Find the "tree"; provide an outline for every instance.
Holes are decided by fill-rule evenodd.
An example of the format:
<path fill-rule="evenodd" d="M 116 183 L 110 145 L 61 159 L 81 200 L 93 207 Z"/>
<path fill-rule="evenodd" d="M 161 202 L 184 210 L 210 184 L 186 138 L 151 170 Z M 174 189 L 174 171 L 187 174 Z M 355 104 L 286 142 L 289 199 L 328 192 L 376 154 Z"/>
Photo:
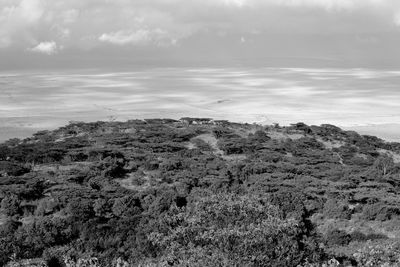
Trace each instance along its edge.
<path fill-rule="evenodd" d="M 394 166 L 393 158 L 386 154 L 382 154 L 384 155 L 380 155 L 375 161 L 373 165 L 373 167 L 377 170 L 378 170 L 381 175 L 385 176 L 390 173 L 391 170 Z"/>

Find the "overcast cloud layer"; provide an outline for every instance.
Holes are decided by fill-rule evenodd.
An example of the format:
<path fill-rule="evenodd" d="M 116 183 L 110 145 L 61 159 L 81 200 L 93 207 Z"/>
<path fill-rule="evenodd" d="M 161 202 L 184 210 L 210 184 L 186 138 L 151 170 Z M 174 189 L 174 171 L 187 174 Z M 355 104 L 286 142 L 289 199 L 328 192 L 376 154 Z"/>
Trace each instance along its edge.
<path fill-rule="evenodd" d="M 38 63 L 36 57 L 44 57 L 43 62 L 52 62 L 56 65 L 73 64 L 67 60 L 76 55 L 76 61 L 82 61 L 86 58 L 98 60 L 119 57 L 124 58 L 129 57 L 131 62 L 151 59 L 169 62 L 175 60 L 221 61 L 234 59 L 255 61 L 270 57 L 305 58 L 352 64 L 387 65 L 399 65 L 400 59 L 396 52 L 400 44 L 400 1 L 396 0 L 111 0 L 0 0 L 0 55 L 3 59 L 0 64 L 3 69 Z"/>

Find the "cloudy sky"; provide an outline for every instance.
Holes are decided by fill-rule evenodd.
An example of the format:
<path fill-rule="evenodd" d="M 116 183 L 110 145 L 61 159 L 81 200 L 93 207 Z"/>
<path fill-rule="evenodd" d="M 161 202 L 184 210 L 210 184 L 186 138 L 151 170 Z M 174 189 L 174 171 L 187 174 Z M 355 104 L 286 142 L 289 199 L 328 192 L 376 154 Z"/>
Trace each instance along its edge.
<path fill-rule="evenodd" d="M 396 0 L 83 0 L 0 0 L 0 69 L 10 69 L 48 67 L 95 67 L 149 64 L 163 65 L 186 64 L 232 64 L 230 63 L 264 65 L 306 65 L 366 67 L 387 67 L 400 66 L 400 1 Z"/>

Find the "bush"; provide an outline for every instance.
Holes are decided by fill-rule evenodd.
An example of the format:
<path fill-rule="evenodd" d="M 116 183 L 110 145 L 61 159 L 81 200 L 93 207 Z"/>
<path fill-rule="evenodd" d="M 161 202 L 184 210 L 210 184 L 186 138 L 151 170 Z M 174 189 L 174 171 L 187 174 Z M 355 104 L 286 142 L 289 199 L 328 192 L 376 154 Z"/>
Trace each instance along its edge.
<path fill-rule="evenodd" d="M 393 214 L 394 214 L 394 211 L 385 205 L 381 203 L 376 203 L 374 204 L 369 204 L 364 206 L 363 211 L 361 215 L 361 218 L 365 220 L 374 220 L 385 221 L 391 219 Z"/>
<path fill-rule="evenodd" d="M 379 244 L 375 244 L 369 241 L 368 243 L 360 249 L 353 255 L 357 262 L 359 266 L 371 267 L 380 266 L 399 266 L 400 262 L 400 244 L 397 242 L 393 243 Z"/>
<path fill-rule="evenodd" d="M 8 146 L 2 145 L 0 145 L 0 160 L 4 161 L 8 159 L 7 158 L 9 155 L 11 151 Z"/>
<path fill-rule="evenodd" d="M 75 198 L 70 200 L 66 208 L 67 213 L 75 220 L 78 221 L 84 221 L 94 217 L 95 213 L 92 207 L 93 205 L 92 200 L 80 198 Z"/>
<path fill-rule="evenodd" d="M 216 127 L 212 132 L 214 136 L 218 139 L 223 138 L 228 138 L 234 136 L 235 136 L 234 132 L 230 129 L 226 127 Z"/>
<path fill-rule="evenodd" d="M 191 266 L 297 266 L 317 248 L 308 246 L 313 242 L 306 242 L 305 230 L 301 227 L 302 223 L 292 217 L 283 219 L 281 211 L 275 206 L 271 205 L 267 199 L 256 196 L 239 196 L 232 194 L 221 194 L 219 195 L 205 195 L 185 208 L 172 207 L 167 215 L 163 216 L 160 222 L 159 230 L 150 234 L 149 238 L 162 252 L 159 259 L 159 264 L 167 263 L 172 265 Z"/>
<path fill-rule="evenodd" d="M 330 246 L 341 245 L 339 246 L 344 246 L 349 244 L 351 240 L 351 236 L 344 231 L 337 229 L 333 229 L 329 231 L 328 231 L 325 236 L 326 243 Z"/>
<path fill-rule="evenodd" d="M 43 253 L 42 257 L 43 259 L 46 263 L 48 267 L 66 267 L 64 260 L 67 254 L 68 256 L 68 251 L 67 247 L 51 247 L 53 248 L 46 249 Z"/>
<path fill-rule="evenodd" d="M 144 169 L 149 171 L 156 170 L 159 168 L 159 162 L 157 160 L 153 159 L 154 160 L 146 160 L 143 166 Z"/>
<path fill-rule="evenodd" d="M 19 215 L 21 212 L 20 205 L 21 201 L 16 195 L 12 194 L 7 196 L 1 201 L 1 208 L 5 215 L 12 217 L 12 216 Z"/>
<path fill-rule="evenodd" d="M 324 203 L 323 213 L 326 218 L 337 219 L 350 219 L 352 214 L 352 211 L 347 207 L 349 206 L 345 204 L 334 199 L 329 199 Z"/>
<path fill-rule="evenodd" d="M 18 229 L 14 234 L 13 245 L 23 249 L 17 250 L 17 256 L 20 258 L 34 258 L 42 256 L 43 251 L 49 247 L 63 245 L 70 242 L 74 235 L 74 234 L 70 226 L 70 222 L 64 219 L 56 218 L 42 217 L 29 224 L 24 225 L 18 228 Z"/>
<path fill-rule="evenodd" d="M 203 140 L 198 138 L 194 138 L 191 142 L 199 149 L 202 151 L 211 151 L 214 149 L 209 145 L 211 144 L 209 144 Z"/>
<path fill-rule="evenodd" d="M 306 211 L 304 203 L 305 197 L 303 194 L 287 191 L 282 191 L 275 193 L 271 194 L 269 198 L 272 205 L 274 205 L 278 207 L 282 213 L 284 217 L 294 217 L 299 219 L 303 219 L 306 215 Z"/>
<path fill-rule="evenodd" d="M 246 139 L 242 138 L 238 137 L 240 138 L 224 139 L 222 139 L 218 141 L 218 147 L 228 155 L 233 154 L 241 154 L 245 152 L 247 148 L 246 143 Z"/>
<path fill-rule="evenodd" d="M 353 231 L 350 235 L 352 241 L 363 241 L 372 240 L 383 239 L 387 239 L 388 237 L 382 234 L 373 233 L 369 234 L 365 234 L 359 231 Z"/>
<path fill-rule="evenodd" d="M 0 178 L 2 173 L 3 173 L 10 176 L 20 176 L 26 173 L 30 172 L 30 169 L 21 164 L 14 163 L 6 161 L 0 161 Z"/>
<path fill-rule="evenodd" d="M 118 178 L 123 177 L 126 173 L 127 172 L 124 168 L 125 164 L 125 158 L 121 157 L 119 158 L 109 156 L 105 158 L 98 164 L 97 169 L 101 170 L 102 177 Z"/>

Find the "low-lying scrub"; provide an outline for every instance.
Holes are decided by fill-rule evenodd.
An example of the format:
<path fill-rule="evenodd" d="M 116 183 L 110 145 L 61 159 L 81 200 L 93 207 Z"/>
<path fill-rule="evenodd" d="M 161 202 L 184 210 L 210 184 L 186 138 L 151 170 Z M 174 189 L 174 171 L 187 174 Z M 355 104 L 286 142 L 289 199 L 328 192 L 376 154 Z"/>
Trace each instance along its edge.
<path fill-rule="evenodd" d="M 385 142 L 377 138 L 346 131 L 332 125 L 310 126 L 300 123 L 285 127 L 242 124 L 206 119 L 185 118 L 181 121 L 162 119 L 85 123 L 75 122 L 53 131 L 42 131 L 25 140 L 12 139 L 0 145 L 0 266 L 44 264 L 51 266 L 190 266 L 320 266 L 324 264 L 328 266 L 394 266 L 398 263 L 399 213 L 400 165 L 391 157 L 400 150 L 400 144 Z"/>

